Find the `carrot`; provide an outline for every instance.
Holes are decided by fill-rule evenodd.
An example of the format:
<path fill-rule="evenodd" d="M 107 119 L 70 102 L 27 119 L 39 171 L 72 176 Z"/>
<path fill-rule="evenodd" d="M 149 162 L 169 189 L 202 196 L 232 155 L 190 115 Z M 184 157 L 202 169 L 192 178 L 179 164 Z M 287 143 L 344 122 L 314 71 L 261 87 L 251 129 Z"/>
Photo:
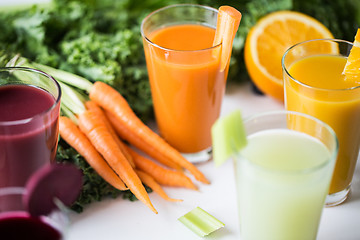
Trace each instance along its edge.
<path fill-rule="evenodd" d="M 126 129 L 128 134 L 120 134 L 123 138 L 155 159 L 161 162 L 165 162 L 170 159 L 177 164 L 186 169 L 198 180 L 204 183 L 209 183 L 205 176 L 193 164 L 188 161 L 175 149 L 143 123 L 135 114 L 130 107 L 126 100 L 122 97 L 120 93 L 108 85 L 102 82 L 95 82 L 90 91 L 90 99 L 94 101 L 107 111 L 114 115 L 119 125 Z M 120 128 L 114 126 L 116 131 Z M 114 124 L 114 121 L 110 120 Z"/>
<path fill-rule="evenodd" d="M 94 146 L 98 151 L 105 159 L 112 168 L 120 177 L 129 188 L 132 193 L 141 201 L 150 208 L 153 212 L 158 213 L 154 207 L 151 202 L 149 197 L 141 181 L 136 173 L 122 152 L 118 147 L 116 142 L 109 132 L 107 127 L 95 111 L 87 110 L 78 116 L 79 126 L 82 132 L 84 132 Z"/>
<path fill-rule="evenodd" d="M 233 41 L 239 26 L 242 16 L 240 12 L 234 8 L 229 6 L 221 6 L 218 11 L 217 24 L 213 45 L 215 46 L 221 43 L 222 45 L 222 49 L 220 66 L 220 70 L 223 72 L 229 63 L 232 49 Z"/>
<path fill-rule="evenodd" d="M 142 139 L 137 138 L 135 134 L 131 131 L 124 125 L 120 123 L 119 122 L 114 115 L 107 111 L 105 111 L 105 113 L 115 130 L 122 140 L 123 139 L 124 139 L 128 141 L 128 139 L 132 139 L 131 144 L 139 148 L 139 149 L 143 148 L 141 146 L 148 144 L 140 140 Z M 182 167 L 178 164 L 174 162 L 167 158 L 158 158 L 160 159 L 155 159 L 157 160 L 164 165 L 170 168 L 180 171 L 182 171 Z M 152 148 L 152 151 L 157 151 L 155 146 L 154 146 L 150 144 L 146 147 L 148 148 Z"/>
<path fill-rule="evenodd" d="M 106 116 L 103 111 L 98 104 L 93 101 L 87 101 L 85 104 L 86 108 L 93 111 L 97 112 L 98 115 L 102 117 L 101 118 L 107 126 L 110 133 L 116 142 L 118 146 L 125 156 L 133 168 L 135 167 L 134 161 L 133 161 L 132 157 L 125 146 L 125 142 L 124 144 L 120 138 L 119 140 L 119 138 L 115 131 L 113 127 Z"/>
<path fill-rule="evenodd" d="M 81 155 L 82 155 L 92 168 L 106 181 L 111 185 L 116 188 L 120 190 L 126 190 L 128 189 L 123 182 L 119 177 L 110 167 L 100 154 L 96 150 L 88 139 L 73 122 L 70 118 L 61 116 L 59 120 L 59 130 L 61 137 Z"/>
<path fill-rule="evenodd" d="M 136 168 L 148 174 L 154 178 L 159 184 L 164 185 L 175 187 L 185 187 L 191 189 L 197 190 L 197 187 L 193 183 L 190 178 L 186 176 L 183 172 L 176 171 L 164 168 L 151 160 L 141 155 L 135 151 L 128 147 L 128 151 L 132 156 L 136 166 Z"/>
<path fill-rule="evenodd" d="M 166 200 L 168 201 L 177 202 L 183 201 L 184 200 L 178 199 L 170 198 L 162 188 L 155 180 L 154 178 L 153 178 L 148 174 L 140 170 L 136 170 L 136 172 L 142 181 L 142 182 L 148 186 L 161 197 Z"/>

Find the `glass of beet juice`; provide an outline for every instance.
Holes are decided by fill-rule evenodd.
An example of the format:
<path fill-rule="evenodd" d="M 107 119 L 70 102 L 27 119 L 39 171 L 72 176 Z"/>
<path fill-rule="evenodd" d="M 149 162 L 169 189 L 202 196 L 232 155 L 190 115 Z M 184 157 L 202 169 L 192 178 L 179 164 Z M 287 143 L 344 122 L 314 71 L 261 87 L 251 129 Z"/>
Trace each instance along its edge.
<path fill-rule="evenodd" d="M 31 174 L 41 167 L 54 161 L 55 157 L 58 139 L 58 121 L 59 117 L 61 92 L 60 87 L 54 78 L 43 72 L 34 69 L 18 67 L 10 67 L 6 68 L 0 68 L 0 188 L 9 187 L 23 187 Z"/>
<path fill-rule="evenodd" d="M 26 193 L 26 189 L 21 187 L 9 187 L 5 188 L 0 188 L 0 227 L 1 239 L 5 239 L 22 240 L 26 239 L 47 240 L 64 240 L 65 238 L 66 231 L 69 225 L 69 221 L 67 213 L 67 209 L 62 206 L 59 207 L 47 214 L 43 215 L 32 216 L 27 210 L 25 204 L 24 197 Z M 11 206 L 6 205 L 5 209 L 2 203 L 10 201 L 10 200 L 16 203 Z"/>

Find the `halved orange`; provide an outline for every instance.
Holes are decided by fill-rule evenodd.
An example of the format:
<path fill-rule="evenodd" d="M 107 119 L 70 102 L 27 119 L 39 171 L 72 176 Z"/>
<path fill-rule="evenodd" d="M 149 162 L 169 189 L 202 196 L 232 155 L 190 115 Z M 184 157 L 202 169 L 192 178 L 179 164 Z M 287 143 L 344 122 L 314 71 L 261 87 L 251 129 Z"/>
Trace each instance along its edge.
<path fill-rule="evenodd" d="M 333 38 L 331 32 L 321 23 L 317 20 L 307 15 L 298 12 L 290 11 L 278 11 L 269 14 L 259 20 L 250 30 L 247 36 L 244 48 L 245 65 L 250 76 L 255 85 L 264 93 L 278 100 L 283 101 L 284 96 L 283 89 L 283 82 L 281 60 L 283 55 L 287 49 L 295 44 L 306 40 L 326 38 Z"/>
<path fill-rule="evenodd" d="M 359 27 L 355 36 L 354 44 L 352 48 L 348 57 L 347 62 L 344 69 L 345 79 L 348 80 L 355 81 L 360 84 L 360 29 Z"/>

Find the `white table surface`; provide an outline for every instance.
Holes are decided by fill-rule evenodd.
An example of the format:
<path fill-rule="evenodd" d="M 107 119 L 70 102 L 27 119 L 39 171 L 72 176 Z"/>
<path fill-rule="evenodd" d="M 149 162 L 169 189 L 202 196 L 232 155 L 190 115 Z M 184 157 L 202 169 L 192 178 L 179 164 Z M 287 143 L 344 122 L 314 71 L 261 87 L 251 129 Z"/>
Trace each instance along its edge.
<path fill-rule="evenodd" d="M 171 197 L 184 199 L 184 202 L 168 202 L 162 199 L 155 193 L 151 193 L 150 197 L 159 214 L 155 214 L 139 201 L 133 202 L 121 198 L 115 199 L 107 199 L 90 205 L 80 214 L 74 213 L 70 214 L 71 222 L 68 238 L 70 240 L 92 240 L 149 239 L 163 240 L 167 239 L 176 240 L 194 240 L 201 239 L 176 219 L 199 206 L 226 224 L 225 227 L 209 235 L 206 239 L 232 240 L 241 239 L 238 224 L 236 198 L 233 168 L 230 160 L 219 168 L 215 167 L 212 161 L 209 162 L 196 165 L 211 181 L 211 185 L 198 184 L 199 191 L 176 188 L 164 188 Z M 340 206 L 324 209 L 321 221 L 317 240 L 360 240 L 360 168 L 358 163 L 353 181 L 351 197 Z M 244 117 L 260 112 L 284 109 L 284 105 L 266 96 L 259 96 L 252 93 L 250 84 L 244 83 L 240 85 L 228 84 L 226 95 L 224 99 L 221 114 L 226 114 L 236 109 L 240 109 Z"/>

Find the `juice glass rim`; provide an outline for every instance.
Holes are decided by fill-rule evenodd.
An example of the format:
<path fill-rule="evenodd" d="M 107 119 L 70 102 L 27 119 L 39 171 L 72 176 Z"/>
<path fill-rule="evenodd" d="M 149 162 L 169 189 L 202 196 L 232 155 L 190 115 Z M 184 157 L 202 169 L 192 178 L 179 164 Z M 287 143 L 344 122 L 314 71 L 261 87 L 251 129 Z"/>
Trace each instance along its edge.
<path fill-rule="evenodd" d="M 339 148 L 339 144 L 338 139 L 334 130 L 326 123 L 310 115 L 298 112 L 285 110 L 279 110 L 277 111 L 271 111 L 254 114 L 254 115 L 244 118 L 243 122 L 246 131 L 246 124 L 255 119 L 273 115 L 273 116 L 280 115 L 295 115 L 312 120 L 321 125 L 327 130 L 334 139 L 334 145 L 335 143 L 334 149 L 329 153 L 331 154 L 327 160 L 323 162 L 312 167 L 305 168 L 300 170 L 282 170 L 274 169 L 264 166 L 258 164 L 252 161 L 241 154 L 241 150 L 237 152 L 235 157 L 235 161 L 240 158 L 250 165 L 254 168 L 264 172 L 267 172 L 271 174 L 294 175 L 309 174 L 315 172 L 332 163 L 336 161 L 337 155 Z M 286 129 L 284 128 L 270 128 L 273 129 Z M 258 131 L 257 132 L 269 130 L 267 129 Z M 303 133 L 307 135 L 309 134 Z"/>
<path fill-rule="evenodd" d="M 1 196 L 12 195 L 20 195 L 25 193 L 26 191 L 27 190 L 23 187 L 3 187 L 5 188 L 0 188 L 0 198 Z"/>
<path fill-rule="evenodd" d="M 160 49 L 171 52 L 186 52 L 190 53 L 192 52 L 207 51 L 220 47 L 222 44 L 222 42 L 216 45 L 206 48 L 202 49 L 190 50 L 178 50 L 164 47 L 157 44 L 153 42 L 148 38 L 144 32 L 144 25 L 147 20 L 154 15 L 161 12 L 171 8 L 182 7 L 190 7 L 201 8 L 206 9 L 215 13 L 218 13 L 218 9 L 213 8 L 213 7 L 201 5 L 199 4 L 171 4 L 173 5 L 166 6 L 158 9 L 150 13 L 142 20 L 141 25 L 141 34 L 144 39 L 150 44 Z"/>
<path fill-rule="evenodd" d="M 54 85 L 57 90 L 58 94 L 58 95 L 53 104 L 46 110 L 31 117 L 18 120 L 2 121 L 0 121 L 0 126 L 12 126 L 21 124 L 25 124 L 32 121 L 32 120 L 44 115 L 52 111 L 57 105 L 60 101 L 62 93 L 61 88 L 58 82 L 50 75 L 42 71 L 36 69 L 25 67 L 0 67 L 0 72 L 3 72 L 8 71 L 6 72 L 15 71 L 20 71 L 36 73 L 44 76 L 49 79 Z M 5 85 L 0 85 L 0 87 L 3 86 L 7 86 Z M 31 85 L 32 87 L 32 84 L 28 84 L 26 85 Z M 8 85 L 12 85 L 14 84 L 10 84 Z M 17 84 L 20 85 L 22 84 Z"/>
<path fill-rule="evenodd" d="M 295 48 L 301 45 L 306 44 L 312 42 L 316 42 L 323 41 L 348 44 L 348 45 L 353 46 L 353 43 L 349 42 L 350 41 L 339 39 L 325 38 L 323 39 L 315 39 L 303 41 L 295 44 L 287 49 L 284 54 L 281 61 L 282 68 L 284 72 L 290 79 L 303 86 L 312 89 L 322 91 L 335 92 L 339 92 L 353 90 L 360 88 L 360 85 L 348 88 L 338 89 L 332 89 L 316 87 L 306 84 L 298 80 L 291 75 L 285 65 L 285 59 L 289 52 Z M 332 55 L 334 54 L 329 54 Z"/>

